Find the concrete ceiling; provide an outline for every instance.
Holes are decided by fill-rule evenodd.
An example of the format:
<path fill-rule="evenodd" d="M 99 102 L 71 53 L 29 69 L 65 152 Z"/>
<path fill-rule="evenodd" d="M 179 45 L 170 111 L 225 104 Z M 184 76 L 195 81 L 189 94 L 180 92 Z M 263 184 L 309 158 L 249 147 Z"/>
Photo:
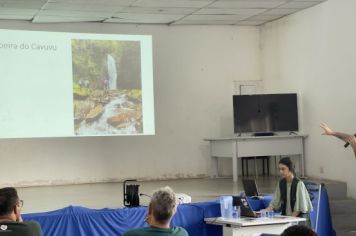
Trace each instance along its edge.
<path fill-rule="evenodd" d="M 185 25 L 246 25 L 257 26 L 265 23 L 316 5 L 327 0 L 0 0 L 0 19 L 22 20 L 37 23 L 83 22 L 88 22 L 146 24 Z"/>

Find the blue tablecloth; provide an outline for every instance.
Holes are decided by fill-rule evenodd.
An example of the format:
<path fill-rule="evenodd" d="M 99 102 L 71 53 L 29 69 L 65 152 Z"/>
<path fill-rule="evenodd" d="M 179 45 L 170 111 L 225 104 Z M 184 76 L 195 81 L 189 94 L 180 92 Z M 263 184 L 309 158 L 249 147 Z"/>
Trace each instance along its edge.
<path fill-rule="evenodd" d="M 144 221 L 147 211 L 146 207 L 110 209 L 102 209 L 98 210 L 75 206 L 70 206 L 59 210 L 43 213 L 23 214 L 23 220 L 34 220 L 40 223 L 45 236 L 119 236 L 131 229 L 147 226 Z M 187 204 L 179 205 L 177 212 L 172 221 L 172 226 L 180 226 L 185 228 L 191 236 L 217 235 L 216 236 L 222 235 L 222 228 L 205 224 L 204 218 L 213 217 L 218 217 L 220 214 L 220 204 L 216 201 L 210 202 Z"/>
<path fill-rule="evenodd" d="M 249 198 L 248 200 L 251 207 L 254 211 L 258 211 L 262 209 L 265 209 L 269 204 L 272 200 L 272 195 L 267 195 L 260 198 L 261 199 L 257 199 Z"/>
<path fill-rule="evenodd" d="M 70 206 L 59 210 L 43 213 L 23 214 L 24 220 L 34 220 L 40 223 L 45 236 L 119 236 L 131 229 L 147 226 L 144 222 L 147 210 L 145 207 L 131 208 L 107 209 L 102 209 L 98 210 L 75 206 Z M 177 212 L 172 221 L 172 226 L 180 226 L 185 228 L 188 232 L 190 236 L 222 236 L 222 228 L 219 226 L 204 224 L 204 218 L 220 216 L 220 205 L 218 201 L 210 202 L 196 203 L 179 205 Z M 317 212 L 318 191 L 310 191 L 313 196 L 314 211 L 312 215 L 312 221 L 317 230 L 318 235 L 323 236 L 334 236 L 335 234 L 332 228 L 328 198 L 326 190 L 322 187 L 320 198 L 319 217 L 316 216 Z M 267 196 L 261 200 L 249 199 L 250 204 L 254 210 L 258 210 L 267 206 L 273 197 Z M 316 218 L 318 218 L 318 222 L 316 222 Z"/>
<path fill-rule="evenodd" d="M 309 192 L 313 197 L 312 201 L 314 210 L 311 214 L 312 223 L 314 228 L 319 236 L 336 236 L 336 232 L 334 230 L 332 226 L 332 222 L 330 209 L 329 204 L 329 200 L 328 196 L 327 191 L 323 184 L 321 184 L 320 192 L 320 196 L 318 190 L 312 190 L 308 187 L 314 187 L 319 184 L 317 184 L 312 182 L 305 182 Z"/>

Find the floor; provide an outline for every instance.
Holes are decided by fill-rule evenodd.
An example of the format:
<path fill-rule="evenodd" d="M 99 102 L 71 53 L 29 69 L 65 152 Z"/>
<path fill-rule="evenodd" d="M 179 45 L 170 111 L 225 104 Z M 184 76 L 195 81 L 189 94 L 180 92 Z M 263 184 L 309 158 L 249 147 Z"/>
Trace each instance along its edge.
<path fill-rule="evenodd" d="M 94 184 L 69 185 L 61 186 L 48 186 L 34 187 L 18 188 L 19 196 L 24 202 L 22 213 L 29 213 L 50 211 L 59 209 L 71 205 L 98 209 L 103 208 L 117 208 L 123 206 L 123 183 L 98 183 Z M 205 178 L 203 179 L 188 179 L 157 181 L 153 181 L 133 182 L 128 184 L 136 184 L 140 185 L 139 192 L 144 194 L 151 195 L 155 189 L 166 186 L 171 186 L 176 193 L 184 193 L 192 197 L 192 202 L 207 201 L 216 199 L 221 195 L 226 195 L 238 194 L 243 191 L 241 177 L 236 185 L 231 178 L 219 178 L 215 179 Z M 278 177 L 258 177 L 257 184 L 260 192 L 265 193 L 272 193 L 277 185 Z M 149 197 L 141 196 L 140 201 L 141 205 L 147 205 L 149 202 Z"/>

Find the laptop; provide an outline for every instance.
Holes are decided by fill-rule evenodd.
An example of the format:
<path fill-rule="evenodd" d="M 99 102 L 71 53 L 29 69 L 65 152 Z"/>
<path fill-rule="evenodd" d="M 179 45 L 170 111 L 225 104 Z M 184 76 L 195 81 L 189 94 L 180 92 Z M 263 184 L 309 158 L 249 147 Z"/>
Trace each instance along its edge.
<path fill-rule="evenodd" d="M 233 196 L 233 206 L 240 206 L 241 214 L 241 216 L 248 217 L 256 218 L 257 216 L 256 212 L 253 211 L 246 197 L 237 196 Z"/>
<path fill-rule="evenodd" d="M 255 179 L 243 179 L 242 182 L 243 182 L 243 186 L 245 194 L 248 197 L 255 197 L 257 198 L 262 196 L 264 195 L 260 195 L 258 191 L 257 186 Z"/>

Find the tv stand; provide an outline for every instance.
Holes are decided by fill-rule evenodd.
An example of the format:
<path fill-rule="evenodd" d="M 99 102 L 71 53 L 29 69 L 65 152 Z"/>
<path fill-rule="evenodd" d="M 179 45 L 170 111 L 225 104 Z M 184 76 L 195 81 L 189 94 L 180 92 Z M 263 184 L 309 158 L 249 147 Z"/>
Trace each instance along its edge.
<path fill-rule="evenodd" d="M 271 156 L 296 155 L 300 156 L 299 167 L 300 177 L 305 177 L 304 154 L 304 140 L 308 135 L 285 135 L 263 136 L 256 137 L 256 136 L 227 137 L 223 138 L 208 138 L 203 140 L 209 141 L 210 145 L 211 167 L 211 177 L 218 177 L 218 158 L 232 158 L 233 179 L 234 183 L 238 181 L 238 159 L 242 157 Z"/>
<path fill-rule="evenodd" d="M 263 136 L 274 136 L 274 133 L 272 132 L 257 132 L 259 133 L 254 133 L 254 136 L 258 137 Z"/>

